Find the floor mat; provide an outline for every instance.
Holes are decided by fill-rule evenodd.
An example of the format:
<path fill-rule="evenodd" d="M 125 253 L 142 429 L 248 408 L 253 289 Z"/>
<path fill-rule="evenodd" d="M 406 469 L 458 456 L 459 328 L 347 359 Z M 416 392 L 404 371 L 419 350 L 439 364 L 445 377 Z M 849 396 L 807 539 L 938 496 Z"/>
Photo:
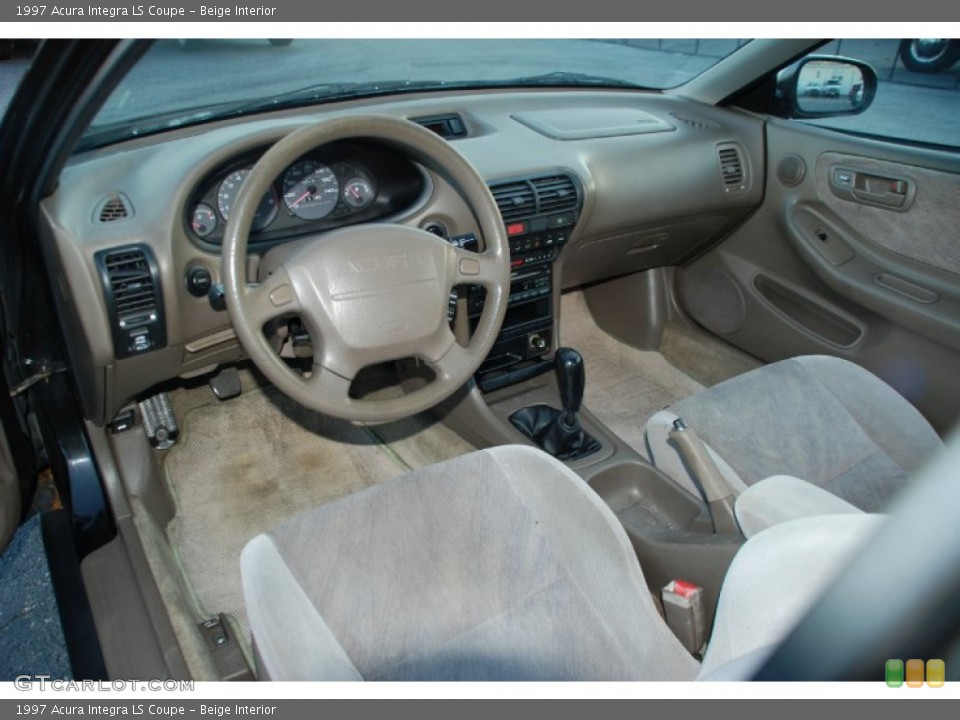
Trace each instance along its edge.
<path fill-rule="evenodd" d="M 379 426 L 361 426 L 312 413 L 272 388 L 247 392 L 231 401 L 198 407 L 185 416 L 182 439 L 167 455 L 164 468 L 178 503 L 178 513 L 167 532 L 193 589 L 200 610 L 205 616 L 224 611 L 235 618 L 248 638 L 248 625 L 242 599 L 239 570 L 239 553 L 249 539 L 302 512 L 399 475 L 409 469 L 433 463 L 471 451 L 475 448 L 450 430 L 424 415 Z"/>
<path fill-rule="evenodd" d="M 763 362 L 747 354 L 702 330 L 685 326 L 675 322 L 671 322 L 666 325 L 660 347 L 660 351 L 668 362 L 695 380 L 706 386 L 713 385 L 761 366 Z"/>
<path fill-rule="evenodd" d="M 599 328 L 590 313 L 582 293 L 576 292 L 562 296 L 561 323 L 561 339 L 564 344 L 578 349 L 584 357 L 586 376 L 584 405 L 617 435 L 642 455 L 647 455 L 644 439 L 644 430 L 647 419 L 661 409 L 702 389 L 702 385 L 669 363 L 660 352 L 638 350 L 617 340 Z"/>
<path fill-rule="evenodd" d="M 18 674 L 47 675 L 53 678 L 72 679 L 72 673 L 43 543 L 39 514 L 34 517 L 19 528 L 9 545 L 0 556 L 0 681 L 12 681 Z"/>

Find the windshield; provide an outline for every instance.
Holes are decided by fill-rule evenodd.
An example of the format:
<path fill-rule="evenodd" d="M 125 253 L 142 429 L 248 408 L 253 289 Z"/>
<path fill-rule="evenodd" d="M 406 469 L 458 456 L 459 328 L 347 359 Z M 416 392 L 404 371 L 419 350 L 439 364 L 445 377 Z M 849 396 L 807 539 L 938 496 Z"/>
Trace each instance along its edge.
<path fill-rule="evenodd" d="M 491 39 L 249 40 L 229 39 L 225 40 L 158 40 L 120 83 L 87 130 L 81 148 L 110 143 L 133 135 L 267 109 L 299 105 L 345 97 L 468 87 L 553 86 L 669 88 L 686 82 L 745 44 L 744 40 L 663 40 Z"/>

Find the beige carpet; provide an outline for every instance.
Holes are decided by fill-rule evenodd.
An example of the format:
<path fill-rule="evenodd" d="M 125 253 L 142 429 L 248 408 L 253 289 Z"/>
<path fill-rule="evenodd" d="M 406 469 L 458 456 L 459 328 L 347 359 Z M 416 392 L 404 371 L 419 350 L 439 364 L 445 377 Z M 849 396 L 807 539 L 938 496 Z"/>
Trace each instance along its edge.
<path fill-rule="evenodd" d="M 178 504 L 178 514 L 168 529 L 169 538 L 194 594 L 198 610 L 207 617 L 223 611 L 233 617 L 247 640 L 250 633 L 242 599 L 238 554 L 249 539 L 300 513 L 398 475 L 407 470 L 453 457 L 475 449 L 458 435 L 425 416 L 373 427 L 355 425 L 307 411 L 272 388 L 254 389 L 228 402 L 202 405 L 187 413 L 181 440 L 165 458 L 165 472 Z"/>
<path fill-rule="evenodd" d="M 669 363 L 660 352 L 638 350 L 619 341 L 599 328 L 591 316 L 582 292 L 575 292 L 562 296 L 560 340 L 563 344 L 578 349 L 584 357 L 586 374 L 584 405 L 626 443 L 646 457 L 644 430 L 647 419 L 661 409 L 702 389 L 702 385 Z"/>
<path fill-rule="evenodd" d="M 695 380 L 708 387 L 761 366 L 762 362 L 702 330 L 671 322 L 666 325 L 660 347 L 660 351 L 668 362 Z"/>

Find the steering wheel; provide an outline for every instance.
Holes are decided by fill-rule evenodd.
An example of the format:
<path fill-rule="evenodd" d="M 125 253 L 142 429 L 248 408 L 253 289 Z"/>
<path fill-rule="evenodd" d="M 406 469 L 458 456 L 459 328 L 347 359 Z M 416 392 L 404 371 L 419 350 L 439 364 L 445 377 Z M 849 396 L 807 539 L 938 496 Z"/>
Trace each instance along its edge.
<path fill-rule="evenodd" d="M 379 422 L 395 420 L 432 407 L 462 386 L 482 363 L 496 339 L 506 311 L 510 277 L 508 241 L 496 203 L 482 178 L 467 160 L 437 135 L 411 122 L 388 117 L 364 116 L 327 120 L 298 129 L 277 142 L 258 161 L 242 185 L 226 226 L 222 254 L 222 274 L 229 317 L 245 352 L 268 379 L 293 400 L 318 412 L 350 420 Z M 371 223 L 332 231 L 306 241 L 254 285 L 247 282 L 247 242 L 257 205 L 276 177 L 304 153 L 328 143 L 349 138 L 371 138 L 390 145 L 447 179 L 466 201 L 480 226 L 483 252 L 463 250 L 424 230 L 406 225 Z M 351 381 L 368 365 L 414 356 L 427 364 L 436 376 L 431 382 L 402 396 L 385 399 L 351 398 Z M 301 375 L 281 359 L 262 332 L 267 322 L 287 314 L 299 314 L 314 343 L 313 373 Z M 486 288 L 484 310 L 466 347 L 457 342 L 447 320 L 448 297 L 454 286 L 474 283 Z"/>

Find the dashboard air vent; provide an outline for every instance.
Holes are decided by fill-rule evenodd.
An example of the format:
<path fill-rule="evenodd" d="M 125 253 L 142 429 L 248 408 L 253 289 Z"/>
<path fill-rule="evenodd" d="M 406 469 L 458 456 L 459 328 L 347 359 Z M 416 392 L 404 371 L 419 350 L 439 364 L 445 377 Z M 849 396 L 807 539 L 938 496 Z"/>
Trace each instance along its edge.
<path fill-rule="evenodd" d="M 444 115 L 427 117 L 411 118 L 411 121 L 417 123 L 447 140 L 449 140 L 466 137 L 468 134 L 466 126 L 461 116 L 457 114 Z"/>
<path fill-rule="evenodd" d="M 95 217 L 98 223 L 110 223 L 126 219 L 132 215 L 129 201 L 123 194 L 117 193 L 108 196 L 101 201 L 95 212 Z"/>
<path fill-rule="evenodd" d="M 539 214 L 551 214 L 577 208 L 578 202 L 578 194 L 572 179 L 566 175 L 555 176 L 533 179 L 533 184 L 538 196 Z"/>
<path fill-rule="evenodd" d="M 121 358 L 163 347 L 166 342 L 159 274 L 152 253 L 148 247 L 143 245 L 133 245 L 97 253 L 95 258 L 101 274 L 107 308 L 110 318 L 116 358 Z"/>
<path fill-rule="evenodd" d="M 506 223 L 534 215 L 537 207 L 536 199 L 533 186 L 528 181 L 517 181 L 491 187 L 492 193 L 500 211 L 503 221 Z"/>
<path fill-rule="evenodd" d="M 722 181 L 725 191 L 730 192 L 744 190 L 746 186 L 746 179 L 744 166 L 739 149 L 733 145 L 725 145 L 720 147 L 718 153 L 720 165 Z"/>
<path fill-rule="evenodd" d="M 491 185 L 491 190 L 505 223 L 538 216 L 547 216 L 562 213 L 574 212 L 574 217 L 580 205 L 580 193 L 574 178 L 564 172 L 551 175 L 547 175 L 507 181 Z"/>

